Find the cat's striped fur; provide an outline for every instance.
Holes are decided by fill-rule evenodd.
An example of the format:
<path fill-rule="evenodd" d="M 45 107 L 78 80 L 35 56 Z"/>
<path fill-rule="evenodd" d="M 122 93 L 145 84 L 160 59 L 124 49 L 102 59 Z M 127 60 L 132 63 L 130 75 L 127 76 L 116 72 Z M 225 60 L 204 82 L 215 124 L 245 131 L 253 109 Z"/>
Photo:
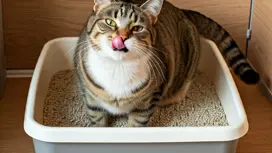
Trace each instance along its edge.
<path fill-rule="evenodd" d="M 74 58 L 74 63 L 77 75 L 78 86 L 82 99 L 86 104 L 93 126 L 107 126 L 107 118 L 108 114 L 122 115 L 124 114 L 128 115 L 128 125 L 132 127 L 146 126 L 153 111 L 156 105 L 162 105 L 180 101 L 185 97 L 187 92 L 194 77 L 198 64 L 200 53 L 200 37 L 202 36 L 215 42 L 225 58 L 227 63 L 242 80 L 250 85 L 259 82 L 259 75 L 250 66 L 234 41 L 231 37 L 219 24 L 199 13 L 194 11 L 179 9 L 166 1 L 160 0 L 117 0 L 113 1 L 107 0 L 95 0 L 94 10 L 88 21 L 88 22 L 80 37 Z M 115 51 L 111 47 L 111 42 L 112 38 L 119 35 L 124 38 L 128 53 Z M 135 31 L 134 27 L 141 25 Z"/>

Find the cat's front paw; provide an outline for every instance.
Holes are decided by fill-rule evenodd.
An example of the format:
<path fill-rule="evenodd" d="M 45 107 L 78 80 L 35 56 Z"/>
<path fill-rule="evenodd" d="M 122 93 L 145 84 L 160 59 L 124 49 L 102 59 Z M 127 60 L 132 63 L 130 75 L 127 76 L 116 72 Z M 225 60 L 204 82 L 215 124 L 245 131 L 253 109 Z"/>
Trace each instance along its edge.
<path fill-rule="evenodd" d="M 140 123 L 132 122 L 134 121 L 129 121 L 128 123 L 128 127 L 147 127 L 147 122 L 146 124 L 144 123 L 145 124 Z"/>
<path fill-rule="evenodd" d="M 90 123 L 90 127 L 107 127 L 108 125 L 108 120 L 106 115 L 102 116 L 98 117 L 100 118 L 92 118 L 91 116 Z"/>
<path fill-rule="evenodd" d="M 128 120 L 128 127 L 147 127 L 149 122 L 149 118 L 145 117 L 139 117 L 133 116 L 131 115 Z"/>

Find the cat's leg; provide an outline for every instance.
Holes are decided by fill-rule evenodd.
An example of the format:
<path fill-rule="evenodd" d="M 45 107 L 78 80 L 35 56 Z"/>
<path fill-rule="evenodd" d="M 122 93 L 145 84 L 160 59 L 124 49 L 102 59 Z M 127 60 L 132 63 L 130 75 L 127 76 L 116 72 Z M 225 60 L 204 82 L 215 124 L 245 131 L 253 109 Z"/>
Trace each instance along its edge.
<path fill-rule="evenodd" d="M 193 80 L 189 80 L 191 81 L 184 82 L 184 84 L 182 88 L 173 95 L 170 97 L 165 99 L 159 100 L 161 101 L 156 102 L 156 105 L 159 107 L 163 107 L 169 105 L 175 104 L 175 103 L 183 101 L 186 98 L 187 94 L 188 90 L 189 90 Z"/>
<path fill-rule="evenodd" d="M 128 126 L 131 127 L 146 127 L 148 125 L 150 118 L 151 117 L 153 113 L 155 108 L 155 104 L 148 104 L 150 105 L 143 106 L 133 110 L 133 111 L 130 112 L 128 119 Z"/>
<path fill-rule="evenodd" d="M 86 99 L 87 112 L 90 118 L 91 125 L 89 126 L 96 127 L 105 127 L 109 125 L 107 125 L 108 121 L 108 115 L 107 111 L 98 105 L 99 101 L 96 100 L 92 98 L 88 97 Z"/>
<path fill-rule="evenodd" d="M 200 53 L 201 49 L 200 48 L 200 36 L 196 28 L 190 21 L 186 20 L 180 20 L 178 24 L 180 37 L 180 46 L 182 47 L 181 52 L 182 52 L 184 53 L 182 54 L 187 56 L 183 58 L 185 58 L 187 62 L 185 64 L 184 73 L 180 73 L 179 75 L 185 75 L 186 77 L 183 81 L 183 83 L 179 90 L 177 90 L 173 93 L 169 93 L 170 96 L 164 99 L 163 99 L 157 103 L 157 106 L 163 106 L 171 104 L 182 101 L 186 98 L 187 93 L 190 88 L 191 85 L 195 78 L 199 63 Z M 179 76 L 175 77 L 181 78 L 183 78 Z M 174 84 L 171 85 L 174 86 Z"/>
<path fill-rule="evenodd" d="M 96 97 L 92 92 L 88 91 L 88 89 L 84 84 L 82 80 L 84 80 L 85 79 L 80 77 L 82 77 L 82 72 L 80 69 L 76 74 L 76 82 L 78 95 L 80 100 L 85 104 L 85 108 L 88 115 L 89 115 L 90 121 L 90 126 L 95 127 L 106 127 L 107 125 L 107 121 L 108 115 L 106 111 L 99 105 L 101 101 L 99 101 L 94 97 Z"/>

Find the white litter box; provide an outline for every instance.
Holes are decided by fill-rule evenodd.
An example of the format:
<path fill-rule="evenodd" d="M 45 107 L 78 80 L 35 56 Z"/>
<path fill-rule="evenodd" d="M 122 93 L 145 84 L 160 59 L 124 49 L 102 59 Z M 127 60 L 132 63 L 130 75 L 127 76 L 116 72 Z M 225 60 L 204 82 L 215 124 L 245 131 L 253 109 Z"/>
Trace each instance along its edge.
<path fill-rule="evenodd" d="M 61 70 L 72 69 L 72 57 L 75 46 L 78 38 L 61 38 L 52 40 L 45 45 L 38 60 L 31 83 L 26 107 L 24 125 L 25 132 L 33 139 L 36 153 L 175 153 L 179 152 L 186 153 L 235 153 L 238 140 L 248 132 L 248 121 L 238 92 L 230 71 L 215 44 L 209 40 L 202 39 L 202 54 L 199 69 L 205 72 L 215 84 L 218 95 L 220 99 L 228 121 L 229 126 L 195 127 L 157 127 L 135 128 L 105 127 L 107 128 L 77 127 L 48 127 L 42 125 L 43 109 L 43 105 L 51 78 L 55 73 Z"/>

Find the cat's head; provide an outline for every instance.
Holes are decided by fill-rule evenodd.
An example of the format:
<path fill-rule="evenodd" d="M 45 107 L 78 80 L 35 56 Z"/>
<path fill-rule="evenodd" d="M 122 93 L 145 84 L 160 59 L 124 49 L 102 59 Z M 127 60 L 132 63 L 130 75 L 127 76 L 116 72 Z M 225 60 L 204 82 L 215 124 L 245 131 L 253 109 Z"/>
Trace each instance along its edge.
<path fill-rule="evenodd" d="M 148 0 L 140 5 L 133 4 L 120 1 L 121 2 L 117 2 L 113 0 L 94 0 L 95 4 L 93 10 L 94 10 L 94 14 L 90 19 L 87 26 L 87 29 L 92 47 L 97 53 L 110 58 L 114 60 L 125 60 L 136 59 L 141 57 L 145 55 L 150 49 L 154 40 L 155 35 L 154 33 L 153 26 L 157 23 L 157 18 L 161 10 L 163 4 L 163 0 Z"/>

